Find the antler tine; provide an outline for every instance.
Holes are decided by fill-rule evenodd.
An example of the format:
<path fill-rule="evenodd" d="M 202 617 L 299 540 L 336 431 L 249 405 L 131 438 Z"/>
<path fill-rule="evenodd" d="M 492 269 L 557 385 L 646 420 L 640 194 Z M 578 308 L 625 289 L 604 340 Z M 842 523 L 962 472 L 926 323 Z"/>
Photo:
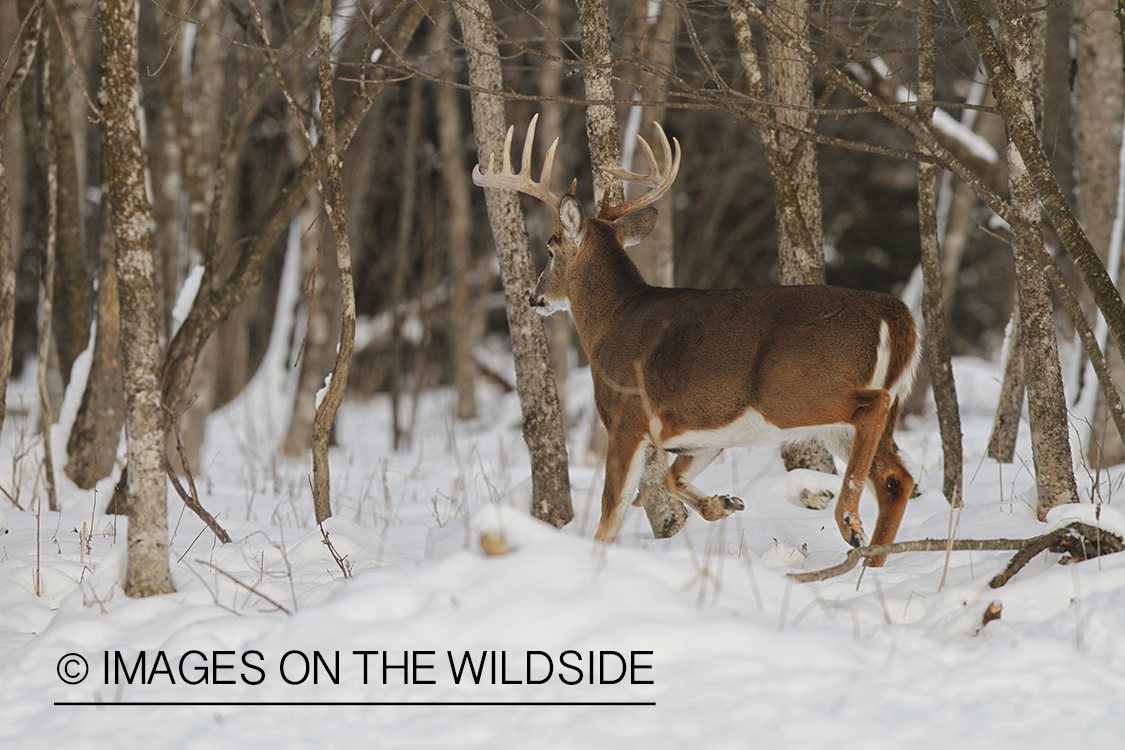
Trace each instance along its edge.
<path fill-rule="evenodd" d="M 494 171 L 494 156 L 490 156 L 488 171 L 482 172 L 479 164 L 474 168 L 472 176 L 474 183 L 479 186 L 511 189 L 532 196 L 557 209 L 561 199 L 550 191 L 550 180 L 555 152 L 558 142 L 557 137 L 546 153 L 539 182 L 531 178 L 531 163 L 538 113 L 532 119 L 528 127 L 521 156 L 521 167 L 518 173 L 513 172 L 511 162 L 511 148 L 514 126 L 508 129 L 505 140 L 501 171 Z"/>
<path fill-rule="evenodd" d="M 514 131 L 514 125 L 508 127 L 506 134 L 502 160 L 502 173 L 507 174 L 512 174 L 511 163 L 511 147 Z"/>
<path fill-rule="evenodd" d="M 650 204 L 659 199 L 671 186 L 678 174 L 681 155 L 680 145 L 677 139 L 671 139 L 675 146 L 674 155 L 672 146 L 659 123 L 654 123 L 661 143 L 665 164 L 667 171 L 662 173 L 660 167 L 648 142 L 638 133 L 637 138 L 650 165 L 650 174 L 643 175 L 621 168 L 602 167 L 603 171 L 626 181 L 646 185 L 652 188 L 649 192 L 620 204 L 603 209 L 601 216 L 610 220 L 618 218 Z"/>

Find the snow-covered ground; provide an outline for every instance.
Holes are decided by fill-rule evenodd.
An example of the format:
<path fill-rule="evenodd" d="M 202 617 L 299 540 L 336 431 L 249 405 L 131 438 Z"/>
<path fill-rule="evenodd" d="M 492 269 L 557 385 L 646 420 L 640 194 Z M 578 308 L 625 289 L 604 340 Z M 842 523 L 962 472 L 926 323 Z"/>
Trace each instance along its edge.
<path fill-rule="evenodd" d="M 450 392 L 431 393 L 420 402 L 414 446 L 397 454 L 389 448 L 389 402 L 344 405 L 332 466 L 335 517 L 324 527 L 349 579 L 313 524 L 307 465 L 275 460 L 270 448 L 278 439 L 249 395 L 211 418 L 199 484 L 203 500 L 235 540 L 224 547 L 171 495 L 174 594 L 133 601 L 122 595 L 126 520 L 100 513 L 112 491 L 80 492 L 60 476 L 63 512 L 26 510 L 42 490 L 33 477 L 41 452 L 30 432 L 37 415 L 9 415 L 0 439 L 0 488 L 19 497 L 23 511 L 0 499 L 7 535 L 0 535 L 0 747 L 272 748 L 277 747 L 502 748 L 1021 748 L 1121 747 L 1125 737 L 1125 560 L 1119 555 L 1061 567 L 1052 553 L 1040 556 L 1000 590 L 986 585 L 1012 553 L 917 553 L 892 556 L 884 569 L 851 572 L 820 584 L 797 584 L 786 573 L 832 565 L 847 552 L 827 509 L 813 512 L 796 504 L 797 484 L 769 448 L 725 453 L 696 483 L 704 489 L 744 497 L 747 510 L 715 525 L 694 517 L 673 540 L 652 540 L 641 510 L 634 509 L 619 543 L 606 550 L 591 542 L 598 515 L 602 471 L 588 460 L 579 426 L 570 445 L 575 520 L 560 533 L 526 516 L 528 464 L 515 398 L 482 389 L 484 419 L 470 425 L 453 423 Z M 983 457 L 999 386 L 994 364 L 962 359 L 956 363 L 965 430 L 965 508 L 954 518 L 941 494 L 941 445 L 933 418 L 909 420 L 897 438 L 918 473 L 922 494 L 910 503 L 898 540 L 946 536 L 952 522 L 960 538 L 1029 537 L 1074 516 L 1125 530 L 1115 493 L 1122 475 L 1102 475 L 1100 502 L 1055 511 L 1046 526 L 1035 519 L 1029 440 L 1022 435 L 1017 464 L 1001 466 Z M 576 373 L 571 383 L 572 416 L 581 427 L 589 418 L 589 374 Z M 479 545 L 481 533 L 492 532 L 514 551 L 490 558 Z M 982 612 L 993 601 L 1003 603 L 1002 618 L 981 628 Z M 870 527 L 876 514 L 872 497 L 860 506 Z M 1092 481 L 1080 467 L 1079 478 L 1088 501 Z"/>

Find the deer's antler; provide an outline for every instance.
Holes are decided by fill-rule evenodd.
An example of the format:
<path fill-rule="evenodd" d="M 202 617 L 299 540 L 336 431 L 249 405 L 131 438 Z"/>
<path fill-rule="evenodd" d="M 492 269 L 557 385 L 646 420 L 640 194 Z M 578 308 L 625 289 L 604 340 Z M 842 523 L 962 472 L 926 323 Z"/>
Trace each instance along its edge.
<path fill-rule="evenodd" d="M 475 166 L 472 175 L 473 182 L 478 186 L 511 189 L 532 196 L 558 210 L 561 198 L 552 192 L 549 185 L 555 152 L 558 142 L 557 137 L 546 153 L 539 181 L 534 181 L 529 173 L 538 113 L 529 124 L 523 148 L 520 173 L 513 173 L 511 163 L 511 149 L 514 127 L 509 127 L 505 140 L 501 171 L 496 173 L 494 164 L 495 154 L 491 154 L 487 171 L 482 171 L 479 163 Z"/>
<path fill-rule="evenodd" d="M 643 175 L 621 168 L 602 167 L 603 171 L 625 181 L 649 186 L 651 190 L 628 201 L 612 206 L 603 207 L 598 218 L 614 220 L 655 202 L 670 188 L 678 173 L 681 154 L 679 142 L 674 137 L 675 150 L 674 154 L 668 139 L 659 123 L 654 123 L 661 143 L 666 173 L 662 173 L 651 148 L 647 141 L 638 134 L 637 138 L 650 164 L 650 174 Z"/>

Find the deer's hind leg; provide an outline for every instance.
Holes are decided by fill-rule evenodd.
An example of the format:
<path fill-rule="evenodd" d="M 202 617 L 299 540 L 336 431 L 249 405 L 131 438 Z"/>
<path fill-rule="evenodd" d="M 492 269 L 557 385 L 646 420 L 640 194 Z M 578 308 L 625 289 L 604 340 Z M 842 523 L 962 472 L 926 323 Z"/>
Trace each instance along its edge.
<path fill-rule="evenodd" d="M 722 452 L 722 448 L 696 450 L 678 455 L 668 470 L 665 477 L 666 488 L 669 494 L 692 508 L 708 521 L 714 521 L 727 517 L 733 512 L 743 510 L 745 506 L 741 499 L 728 495 L 712 496 L 704 493 L 689 483 Z"/>
<path fill-rule="evenodd" d="M 840 494 L 835 510 L 835 518 L 842 536 L 853 548 L 865 544 L 865 537 L 858 511 L 859 501 L 864 484 L 870 473 L 876 453 L 884 436 L 892 399 L 886 390 L 862 389 L 852 393 L 853 403 L 849 423 L 854 427 L 855 431 Z"/>

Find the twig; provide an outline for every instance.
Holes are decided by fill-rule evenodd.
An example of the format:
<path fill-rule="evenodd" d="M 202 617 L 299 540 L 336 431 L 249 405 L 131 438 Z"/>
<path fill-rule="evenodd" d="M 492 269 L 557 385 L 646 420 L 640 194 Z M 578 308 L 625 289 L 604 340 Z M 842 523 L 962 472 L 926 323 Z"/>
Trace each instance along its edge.
<path fill-rule="evenodd" d="M 857 547 L 849 551 L 845 560 L 839 564 L 819 571 L 788 574 L 792 578 L 800 582 L 820 581 L 844 574 L 855 567 L 860 559 L 904 552 L 920 551 L 943 552 L 949 549 L 956 551 L 990 551 L 1019 550 L 1005 571 L 991 580 L 989 585 L 994 589 L 1003 585 L 1035 555 L 1050 547 L 1054 551 L 1069 552 L 1074 559 L 1087 559 L 1125 549 L 1122 539 L 1116 535 L 1080 522 L 1073 522 L 1067 526 L 1043 535 L 1026 539 L 953 540 L 952 545 L 948 539 L 932 539 Z"/>
<path fill-rule="evenodd" d="M 351 578 L 351 563 L 346 562 L 346 556 L 341 556 L 331 542 L 328 534 L 324 529 L 322 524 L 317 524 L 322 536 L 322 540 L 330 552 L 331 556 L 338 566 L 346 579 Z"/>
<path fill-rule="evenodd" d="M 172 425 L 177 445 L 177 449 L 190 491 L 190 495 L 183 487 L 167 455 L 165 456 L 166 470 L 167 475 L 172 485 L 187 507 L 193 511 L 215 534 L 218 539 L 224 544 L 232 542 L 229 535 L 217 521 L 201 504 L 179 428 L 179 420 L 185 410 L 191 406 L 195 399 L 193 398 L 181 412 L 175 413 L 165 404 L 164 408 Z"/>
<path fill-rule="evenodd" d="M 254 587 L 247 584 L 241 581 L 233 575 L 218 567 L 200 558 L 197 562 L 222 575 L 248 591 L 258 596 L 281 611 L 288 615 L 294 614 L 288 609 L 269 596 L 259 591 Z"/>

